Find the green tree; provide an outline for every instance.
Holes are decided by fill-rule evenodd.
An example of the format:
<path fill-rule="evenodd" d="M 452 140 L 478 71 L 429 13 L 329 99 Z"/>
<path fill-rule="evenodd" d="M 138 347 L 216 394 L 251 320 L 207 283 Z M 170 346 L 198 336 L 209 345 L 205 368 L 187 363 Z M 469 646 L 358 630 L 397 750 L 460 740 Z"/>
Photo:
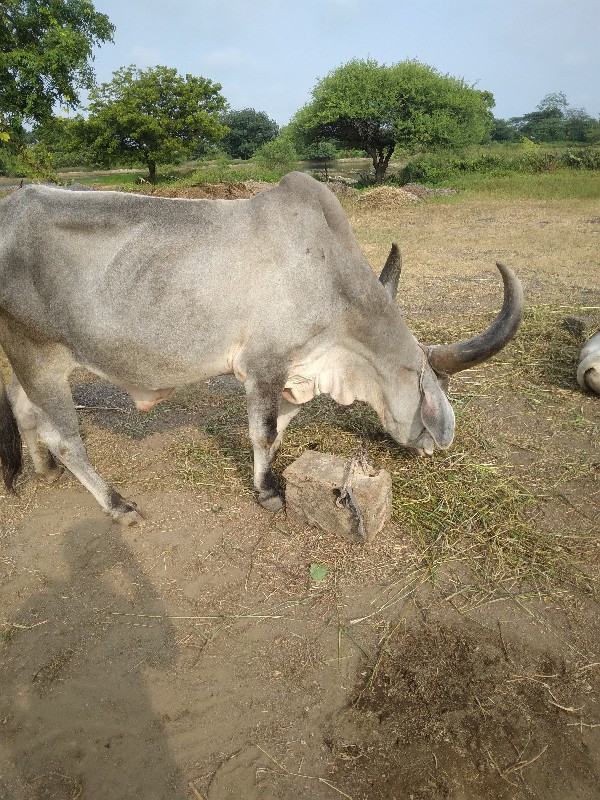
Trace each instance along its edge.
<path fill-rule="evenodd" d="M 279 126 L 263 112 L 259 112 L 251 108 L 229 111 L 221 115 L 220 122 L 230 129 L 221 142 L 221 146 L 224 151 L 233 158 L 249 159 L 262 145 L 275 139 L 279 133 Z"/>
<path fill-rule="evenodd" d="M 513 125 L 507 120 L 494 118 L 494 122 L 490 137 L 492 141 L 499 142 L 519 142 L 522 138 L 521 134 L 514 125 Z"/>
<path fill-rule="evenodd" d="M 555 92 L 547 95 L 540 101 L 535 110 L 520 117 L 511 118 L 508 122 L 522 135 L 536 142 L 558 142 L 562 141 L 587 142 L 594 140 L 594 132 L 598 123 L 583 109 L 570 109 L 566 96 L 563 92 Z"/>
<path fill-rule="evenodd" d="M 27 138 L 34 149 L 44 149 L 49 155 L 54 167 L 77 166 L 83 164 L 91 163 L 87 152 L 83 144 L 86 122 L 80 114 L 72 118 L 56 116 L 35 125 Z"/>
<path fill-rule="evenodd" d="M 593 138 L 593 132 L 598 124 L 584 109 L 568 109 L 565 115 L 564 131 L 566 140 L 574 142 L 590 142 Z"/>
<path fill-rule="evenodd" d="M 563 112 L 558 108 L 546 108 L 548 109 L 537 110 L 516 118 L 511 118 L 509 121 L 521 135 L 536 142 L 550 142 L 561 141 L 565 139 L 565 123 Z"/>
<path fill-rule="evenodd" d="M 493 120 L 490 110 L 494 103 L 493 96 L 488 92 L 476 90 L 460 79 L 438 73 L 434 68 L 415 61 L 407 61 L 388 66 L 370 59 L 351 61 L 330 73 L 312 91 L 312 101 L 297 112 L 292 123 L 297 132 L 308 141 L 335 140 L 345 147 L 363 149 L 371 156 L 377 182 L 383 181 L 391 156 L 397 146 L 410 151 L 445 147 L 460 147 L 484 141 L 492 127 Z"/>
<path fill-rule="evenodd" d="M 190 156 L 200 142 L 217 143 L 227 131 L 219 121 L 219 114 L 225 109 L 226 101 L 220 93 L 221 86 L 202 77 L 180 76 L 175 69 L 159 66 L 142 71 L 132 65 L 115 71 L 112 80 L 93 89 L 90 93 L 89 116 L 86 127 L 87 143 L 96 158 L 116 156 L 126 163 L 144 163 L 148 169 L 150 181 L 155 182 L 157 165 Z"/>
<path fill-rule="evenodd" d="M 535 110 L 520 117 L 511 118 L 509 122 L 518 130 L 521 135 L 537 142 L 545 142 L 560 141 L 565 139 L 565 116 L 568 106 L 566 95 L 562 92 L 555 92 L 547 95 L 540 101 Z"/>
<path fill-rule="evenodd" d="M 337 157 L 338 154 L 337 149 L 333 143 L 329 141 L 323 141 L 310 144 L 306 147 L 302 155 L 304 159 L 319 164 L 323 169 L 325 173 L 325 179 L 329 180 L 329 169 L 332 163 Z"/>
<path fill-rule="evenodd" d="M 4 0 L 0 4 L 0 128 L 4 142 L 19 135 L 24 122 L 38 122 L 49 118 L 56 102 L 74 108 L 79 103 L 78 90 L 91 88 L 94 83 L 94 75 L 91 65 L 93 46 L 111 40 L 114 28 L 106 15 L 96 12 L 90 0 Z"/>

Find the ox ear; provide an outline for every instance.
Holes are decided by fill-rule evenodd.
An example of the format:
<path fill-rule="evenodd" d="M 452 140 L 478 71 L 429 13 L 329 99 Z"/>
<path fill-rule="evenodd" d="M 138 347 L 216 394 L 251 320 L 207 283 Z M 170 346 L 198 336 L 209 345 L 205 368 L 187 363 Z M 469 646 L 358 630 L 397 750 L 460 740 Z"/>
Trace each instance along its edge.
<path fill-rule="evenodd" d="M 387 259 L 379 278 L 380 281 L 390 296 L 392 300 L 395 300 L 402 267 L 402 258 L 397 244 L 393 243 Z"/>
<path fill-rule="evenodd" d="M 421 419 L 424 425 L 440 449 L 446 449 L 451 445 L 454 433 L 455 419 L 453 410 L 445 394 L 442 390 L 437 379 L 430 370 L 426 370 L 422 383 Z"/>

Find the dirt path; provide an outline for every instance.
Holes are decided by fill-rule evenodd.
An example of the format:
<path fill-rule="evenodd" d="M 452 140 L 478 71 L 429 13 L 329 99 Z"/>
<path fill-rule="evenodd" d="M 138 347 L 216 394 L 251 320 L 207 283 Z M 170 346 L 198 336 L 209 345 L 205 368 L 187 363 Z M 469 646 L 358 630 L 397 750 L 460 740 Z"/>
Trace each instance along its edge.
<path fill-rule="evenodd" d="M 51 487 L 29 479 L 16 498 L 3 496 L 0 514 L 1 629 L 0 656 L 0 799 L 5 800 L 169 800 L 174 799 L 351 800 L 525 800 L 596 800 L 600 783 L 600 626 L 597 603 L 600 408 L 596 398 L 581 395 L 568 377 L 530 386 L 503 365 L 474 372 L 459 387 L 456 405 L 479 419 L 487 447 L 477 457 L 478 476 L 505 458 L 509 471 L 497 471 L 499 484 L 519 474 L 535 508 L 535 524 L 558 559 L 571 557 L 584 540 L 588 548 L 578 579 L 548 582 L 533 569 L 540 553 L 523 546 L 524 581 L 505 558 L 484 585 L 478 575 L 482 529 L 466 530 L 451 554 L 437 559 L 446 530 L 427 542 L 400 516 L 367 549 L 289 524 L 284 514 L 272 515 L 254 504 L 244 441 L 232 444 L 244 424 L 239 391 L 226 381 L 177 395 L 149 416 L 138 415 L 119 391 L 78 378 L 75 395 L 91 460 L 148 517 L 145 526 L 126 530 L 110 523 L 84 488 L 67 477 Z M 556 208 L 559 242 L 572 221 L 574 264 L 565 274 L 536 251 L 538 207 L 481 209 L 487 221 L 467 226 L 468 207 L 420 204 L 381 215 L 378 232 L 371 212 L 352 212 L 353 224 L 374 265 L 391 239 L 403 233 L 408 253 L 403 303 L 435 311 L 438 325 L 458 308 L 464 319 L 497 306 L 498 287 L 494 269 L 484 279 L 480 265 L 500 241 L 502 250 L 530 253 L 525 282 L 538 303 L 554 304 L 558 337 L 561 304 L 579 305 L 586 326 L 597 320 L 598 286 L 592 259 L 593 225 L 582 222 L 590 210 Z M 463 236 L 462 256 L 450 255 L 445 295 L 432 255 Z M 312 421 L 292 432 L 286 458 L 316 441 Z M 390 455 L 408 492 L 413 461 L 396 450 Z M 315 562 L 329 568 L 323 581 L 311 580 L 309 569 Z M 475 440 L 468 438 L 456 450 L 465 463 Z M 545 339 L 531 318 L 526 342 Z M 516 347 L 509 362 L 518 370 L 524 357 Z M 564 338 L 570 359 L 578 346 Z"/>

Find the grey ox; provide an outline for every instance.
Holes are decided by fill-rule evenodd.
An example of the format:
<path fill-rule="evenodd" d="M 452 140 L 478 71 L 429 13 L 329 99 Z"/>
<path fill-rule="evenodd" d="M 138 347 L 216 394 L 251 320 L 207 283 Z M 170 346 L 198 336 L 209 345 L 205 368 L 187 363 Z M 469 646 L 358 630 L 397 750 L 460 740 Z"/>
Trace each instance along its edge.
<path fill-rule="evenodd" d="M 582 349 L 580 355 L 580 361 L 577 371 L 577 379 L 580 386 L 600 395 L 600 331 L 590 337 Z"/>
<path fill-rule="evenodd" d="M 498 264 L 504 283 L 504 304 L 496 320 L 481 334 L 462 343 L 424 347 L 410 334 L 395 300 L 401 260 L 394 244 L 379 281 L 363 257 L 342 207 L 329 189 L 304 174 L 290 173 L 275 187 L 247 200 L 179 200 L 112 192 L 74 192 L 34 185 L 17 190 L 0 202 L 0 342 L 15 372 L 7 393 L 0 384 L 0 448 L 4 481 L 12 489 L 21 466 L 21 433 L 38 472 L 52 481 L 60 472 L 59 462 L 74 474 L 113 518 L 126 525 L 141 521 L 138 511 L 103 480 L 90 464 L 80 436 L 68 375 L 79 365 L 127 390 L 140 410 L 148 410 L 177 387 L 231 372 L 245 387 L 254 460 L 254 482 L 261 505 L 275 511 L 284 505 L 270 468 L 287 425 L 304 403 L 324 392 L 344 406 L 358 400 L 369 402 L 394 440 L 421 454 L 451 446 L 455 416 L 445 393 L 447 376 L 488 359 L 513 337 L 522 316 L 523 297 L 520 282 L 508 267 Z"/>

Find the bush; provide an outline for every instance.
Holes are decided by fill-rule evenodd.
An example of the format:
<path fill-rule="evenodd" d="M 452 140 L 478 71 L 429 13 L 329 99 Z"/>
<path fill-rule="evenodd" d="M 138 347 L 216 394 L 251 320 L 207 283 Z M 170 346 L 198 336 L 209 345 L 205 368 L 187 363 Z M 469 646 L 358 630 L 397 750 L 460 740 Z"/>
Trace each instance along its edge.
<path fill-rule="evenodd" d="M 421 155 L 407 164 L 398 174 L 396 180 L 402 184 L 412 182 L 436 184 L 451 180 L 460 174 L 473 173 L 492 175 L 504 175 L 514 172 L 535 174 L 554 171 L 566 167 L 574 169 L 600 169 L 600 148 L 586 147 L 575 149 L 550 149 L 537 146 L 509 146 L 484 150 L 480 148 L 459 154 L 446 152 Z"/>
<path fill-rule="evenodd" d="M 574 150 L 568 150 L 564 153 L 563 158 L 564 165 L 576 169 L 584 169 L 595 170 L 600 169 L 600 148 L 587 147 L 589 148 L 581 148 Z"/>
<path fill-rule="evenodd" d="M 296 167 L 298 162 L 298 155 L 292 143 L 288 138 L 280 137 L 261 146 L 254 155 L 253 160 L 257 168 L 272 174 L 279 174 L 282 176 Z"/>

